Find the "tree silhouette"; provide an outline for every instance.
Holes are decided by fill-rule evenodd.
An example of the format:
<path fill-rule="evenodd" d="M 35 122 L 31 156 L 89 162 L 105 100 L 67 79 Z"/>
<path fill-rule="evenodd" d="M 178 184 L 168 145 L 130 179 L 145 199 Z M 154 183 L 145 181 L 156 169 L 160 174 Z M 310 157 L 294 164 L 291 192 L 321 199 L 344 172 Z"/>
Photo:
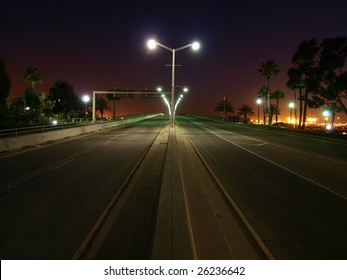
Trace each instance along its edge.
<path fill-rule="evenodd" d="M 234 109 L 232 104 L 225 96 L 223 99 L 219 101 L 215 108 L 215 112 L 221 112 L 223 117 L 223 119 L 225 119 L 227 118 L 227 114 L 228 112 L 233 113 L 234 111 Z"/>
<path fill-rule="evenodd" d="M 240 106 L 238 110 L 238 114 L 244 118 L 244 122 L 248 122 L 247 119 L 248 116 L 254 116 L 254 112 L 253 108 L 250 105 L 244 104 Z"/>
<path fill-rule="evenodd" d="M 258 70 L 258 71 L 262 77 L 265 77 L 267 81 L 267 107 L 270 108 L 270 80 L 271 76 L 279 74 L 280 70 L 275 60 L 265 60 L 267 61 L 263 62 Z M 272 116 L 271 115 L 271 110 L 269 110 L 269 125 L 271 125 Z"/>
<path fill-rule="evenodd" d="M 40 76 L 40 72 L 38 68 L 34 66 L 29 66 L 26 70 L 26 72 L 24 78 L 27 83 L 31 84 L 32 89 L 34 89 L 36 84 L 38 83 L 42 83 L 41 77 Z"/>

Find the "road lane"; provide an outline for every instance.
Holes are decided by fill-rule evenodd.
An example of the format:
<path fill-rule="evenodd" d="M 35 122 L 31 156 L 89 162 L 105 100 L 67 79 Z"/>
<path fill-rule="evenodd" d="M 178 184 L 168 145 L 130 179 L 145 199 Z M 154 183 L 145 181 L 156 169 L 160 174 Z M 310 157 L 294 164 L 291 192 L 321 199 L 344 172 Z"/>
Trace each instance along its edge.
<path fill-rule="evenodd" d="M 289 136 L 285 134 L 277 140 L 271 132 L 271 137 L 264 131 L 255 132 L 251 135 L 252 129 L 234 129 L 234 125 L 217 123 L 181 118 L 180 124 L 218 177 L 268 246 L 277 259 L 346 259 L 347 255 L 347 228 L 345 224 L 347 217 L 347 203 L 344 195 L 346 186 L 345 181 L 340 179 L 346 177 L 345 159 L 339 157 L 335 147 L 331 148 L 333 155 L 326 154 L 331 150 L 326 147 L 322 148 L 318 145 L 314 148 L 310 147 L 303 158 L 305 146 L 299 136 L 295 136 L 297 143 L 285 144 Z M 322 158 L 317 162 L 317 156 L 334 158 L 335 170 L 326 170 L 326 161 Z M 329 177 L 321 183 L 324 188 L 315 183 L 324 177 Z M 278 146 L 289 147 L 278 152 Z M 310 166 L 314 166 L 315 172 L 310 171 Z M 297 166 L 293 173 L 288 171 Z M 334 183 L 327 185 L 323 184 L 330 181 Z M 342 177 L 334 178 L 337 173 Z M 304 178 L 312 178 L 312 182 Z M 313 149 L 315 156 L 311 155 Z M 297 146 L 301 147 L 296 151 Z M 330 159 L 328 164 L 332 164 Z"/>
<path fill-rule="evenodd" d="M 236 232 L 225 209 L 229 209 L 219 191 L 213 191 L 216 186 L 207 169 L 203 167 L 186 139 L 187 135 L 213 172 L 274 257 L 281 259 L 346 259 L 347 246 L 346 242 L 347 230 L 345 224 L 347 217 L 345 180 L 346 176 L 346 142 L 329 139 L 309 137 L 261 127 L 251 127 L 198 118 L 177 116 L 179 134 L 166 164 L 165 176 L 162 172 L 167 142 L 156 136 L 168 119 L 157 119 L 75 138 L 15 154 L 11 153 L 0 155 L 0 168 L 5 171 L 0 174 L 0 239 L 0 256 L 4 259 L 69 259 L 76 253 L 93 226 L 146 151 L 151 147 L 149 154 L 137 169 L 124 193 L 108 217 L 106 231 L 101 234 L 109 238 L 97 238 L 87 256 L 76 256 L 97 259 L 151 258 L 153 233 L 172 231 L 169 239 L 160 241 L 160 245 L 174 244 L 178 236 L 184 236 L 185 246 L 177 245 L 168 256 L 190 258 L 192 246 L 187 245 L 188 239 L 195 242 L 196 258 L 217 258 L 223 251 L 218 252 L 203 240 L 212 240 L 219 245 L 226 241 L 233 259 L 244 254 L 244 245 L 231 237 Z M 154 220 L 158 210 L 158 217 L 172 216 L 172 229 Z M 172 203 L 164 214 L 162 205 L 157 206 L 158 200 L 164 201 L 162 194 Z M 167 191 L 159 182 L 166 177 L 166 184 L 175 183 Z M 181 229 L 187 230 L 185 223 L 191 223 L 192 232 L 178 233 Z M 241 234 L 245 227 L 239 218 L 233 221 L 239 224 Z M 176 190 L 177 184 L 184 187 L 185 196 Z M 209 231 L 223 229 L 223 242 L 217 232 Z M 243 238 L 255 245 L 247 233 Z M 209 217 L 200 215 L 207 212 Z"/>
<path fill-rule="evenodd" d="M 223 130 L 197 124 L 199 126 L 218 137 L 252 154 L 297 176 L 316 185 L 317 186 L 344 198 L 347 198 L 346 188 L 344 180 L 346 172 L 345 171 L 345 166 L 347 166 L 347 162 L 344 162 L 343 159 L 335 159 L 332 157 L 323 156 L 319 153 L 310 152 L 291 148 L 274 143 L 262 142 L 262 140 L 232 133 Z"/>
<path fill-rule="evenodd" d="M 7 171 L 1 173 L 0 218 L 1 222 L 0 237 L 0 255 L 2 259 L 70 259 L 111 198 L 117 191 L 139 160 L 148 149 L 167 120 L 163 119 L 155 119 L 119 128 L 108 129 L 98 133 L 72 139 L 22 153 L 0 157 L 0 169 Z"/>

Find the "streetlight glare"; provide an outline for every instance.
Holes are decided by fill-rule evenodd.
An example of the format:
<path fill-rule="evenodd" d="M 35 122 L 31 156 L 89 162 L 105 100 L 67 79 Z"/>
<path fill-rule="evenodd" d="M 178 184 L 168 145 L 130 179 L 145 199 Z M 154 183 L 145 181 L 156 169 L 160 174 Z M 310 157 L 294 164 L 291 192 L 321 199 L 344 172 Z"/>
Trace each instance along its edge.
<path fill-rule="evenodd" d="M 175 49 L 169 47 L 157 42 L 153 39 L 152 39 L 147 42 L 147 45 L 149 49 L 154 49 L 158 44 L 158 46 L 163 48 L 172 53 L 172 68 L 171 97 L 170 115 L 171 117 L 171 127 L 174 127 L 174 123 L 175 107 L 174 103 L 175 81 L 175 55 L 176 53 L 192 46 L 193 50 L 197 50 L 200 48 L 200 44 L 197 42 L 191 43 Z M 177 108 L 177 103 L 176 106 Z"/>
<path fill-rule="evenodd" d="M 84 95 L 82 98 L 85 103 L 86 101 L 86 103 L 90 101 L 90 99 L 89 95 Z"/>
<path fill-rule="evenodd" d="M 325 110 L 324 112 L 323 110 L 323 115 L 324 117 L 328 117 L 330 114 L 331 113 L 327 110 Z"/>
<path fill-rule="evenodd" d="M 150 39 L 147 43 L 147 45 L 149 49 L 153 49 L 156 48 L 157 44 L 157 43 L 154 39 Z"/>
<path fill-rule="evenodd" d="M 200 43 L 198 42 L 193 42 L 192 45 L 192 49 L 195 50 L 199 50 L 200 48 Z"/>

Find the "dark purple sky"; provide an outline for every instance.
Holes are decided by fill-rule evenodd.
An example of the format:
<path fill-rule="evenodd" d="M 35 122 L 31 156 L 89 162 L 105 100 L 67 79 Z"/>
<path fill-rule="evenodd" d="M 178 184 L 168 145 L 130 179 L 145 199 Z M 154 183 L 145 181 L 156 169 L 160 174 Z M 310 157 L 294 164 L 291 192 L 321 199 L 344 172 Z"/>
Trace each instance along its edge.
<path fill-rule="evenodd" d="M 106 90 L 113 87 L 124 88 L 128 86 L 135 90 L 141 90 L 147 86 L 153 88 L 160 85 L 170 92 L 171 78 L 171 69 L 164 64 L 171 64 L 171 53 L 161 48 L 150 52 L 146 46 L 147 39 L 154 37 L 161 43 L 172 48 L 177 48 L 198 39 L 202 47 L 197 54 L 188 49 L 176 53 L 176 63 L 183 66 L 176 68 L 176 85 L 187 85 L 192 90 L 181 104 L 178 113 L 196 113 L 213 114 L 216 103 L 226 95 L 237 109 L 242 104 L 253 105 L 255 110 L 258 89 L 266 83 L 257 72 L 261 63 L 268 59 L 274 59 L 279 65 L 281 72 L 279 76 L 271 78 L 271 89 L 280 89 L 286 93 L 287 97 L 281 104 L 283 116 L 289 114 L 288 103 L 293 94 L 286 88 L 287 70 L 291 65 L 291 59 L 301 41 L 316 38 L 320 42 L 324 37 L 347 36 L 347 4 L 346 0 L 312 1 L 295 0 L 289 1 L 217 1 L 73 1 L 34 1 L 6 0 L 1 4 L 0 29 L 0 57 L 5 60 L 12 83 L 11 96 L 20 95 L 26 86 L 23 79 L 25 70 L 30 64 L 40 68 L 43 83 L 37 88 L 48 94 L 51 86 L 59 79 L 65 80 L 74 86 L 76 93 L 81 96 L 94 90 Z M 119 113 L 141 113 L 166 111 L 162 101 L 145 100 L 129 102 L 122 100 L 118 105 Z"/>

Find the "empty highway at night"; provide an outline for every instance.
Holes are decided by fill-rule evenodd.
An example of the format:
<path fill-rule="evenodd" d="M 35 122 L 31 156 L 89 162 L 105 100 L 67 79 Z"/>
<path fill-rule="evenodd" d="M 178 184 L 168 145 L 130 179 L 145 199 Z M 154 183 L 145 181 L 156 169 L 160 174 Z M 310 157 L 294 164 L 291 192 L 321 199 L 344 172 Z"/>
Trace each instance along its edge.
<path fill-rule="evenodd" d="M 0 217 L 1 221 L 0 238 L 0 259 L 299 259 L 347 259 L 347 140 L 324 137 L 259 126 L 227 123 L 212 119 L 194 116 L 177 116 L 175 128 L 171 128 L 168 117 L 163 116 L 103 130 L 33 147 L 0 154 Z"/>

